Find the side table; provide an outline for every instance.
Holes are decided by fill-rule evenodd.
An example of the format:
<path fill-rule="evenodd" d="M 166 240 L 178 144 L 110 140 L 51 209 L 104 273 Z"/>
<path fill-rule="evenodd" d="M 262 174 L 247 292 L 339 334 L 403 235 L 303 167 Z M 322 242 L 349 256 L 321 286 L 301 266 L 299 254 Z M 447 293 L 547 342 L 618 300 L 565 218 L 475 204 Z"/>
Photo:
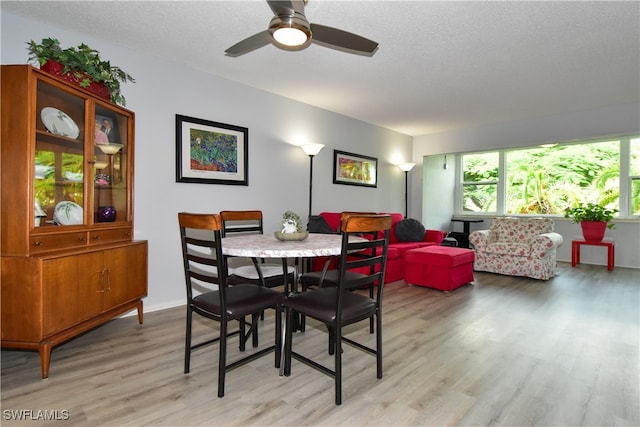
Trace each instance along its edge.
<path fill-rule="evenodd" d="M 456 239 L 458 247 L 469 248 L 470 223 L 481 223 L 485 221 L 482 219 L 455 218 L 452 217 L 451 222 L 463 222 L 463 232 L 451 232 L 446 236 Z"/>
<path fill-rule="evenodd" d="M 571 264 L 573 268 L 580 263 L 580 250 L 582 245 L 601 246 L 607 247 L 607 268 L 610 272 L 613 270 L 615 261 L 615 242 L 611 241 L 596 241 L 576 240 L 572 240 L 572 259 Z"/>

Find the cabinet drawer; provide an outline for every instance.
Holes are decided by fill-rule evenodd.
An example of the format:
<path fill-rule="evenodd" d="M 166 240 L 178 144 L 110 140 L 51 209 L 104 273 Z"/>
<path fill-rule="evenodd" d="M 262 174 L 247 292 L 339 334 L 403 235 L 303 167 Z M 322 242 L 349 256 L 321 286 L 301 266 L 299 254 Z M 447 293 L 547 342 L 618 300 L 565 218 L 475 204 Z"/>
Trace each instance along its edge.
<path fill-rule="evenodd" d="M 89 234 L 89 243 L 93 245 L 98 244 L 102 244 L 114 242 L 125 241 L 131 241 L 133 233 L 131 227 L 124 228 L 103 230 L 91 231 Z"/>
<path fill-rule="evenodd" d="M 74 232 L 72 233 L 67 233 L 31 236 L 30 241 L 31 253 L 37 253 L 55 250 L 86 246 L 87 244 L 87 232 Z"/>

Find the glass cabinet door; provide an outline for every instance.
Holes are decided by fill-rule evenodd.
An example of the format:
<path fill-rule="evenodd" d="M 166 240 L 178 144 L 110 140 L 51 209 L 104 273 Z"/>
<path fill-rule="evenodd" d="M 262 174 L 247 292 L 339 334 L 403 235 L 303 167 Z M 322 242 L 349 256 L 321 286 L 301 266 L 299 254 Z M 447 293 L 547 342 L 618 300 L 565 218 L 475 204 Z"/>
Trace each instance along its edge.
<path fill-rule="evenodd" d="M 100 105 L 96 105 L 93 124 L 94 128 L 92 135 L 94 160 L 92 175 L 94 192 L 93 209 L 95 223 L 101 223 L 119 221 L 127 221 L 129 217 L 128 206 L 128 157 L 130 148 L 128 139 L 129 117 L 119 112 Z"/>
<path fill-rule="evenodd" d="M 34 227 L 47 227 L 61 225 L 65 226 L 86 224 L 86 216 L 84 211 L 85 195 L 85 133 L 84 124 L 87 101 L 46 83 L 38 79 L 36 98 L 34 176 L 33 182 L 34 210 Z"/>

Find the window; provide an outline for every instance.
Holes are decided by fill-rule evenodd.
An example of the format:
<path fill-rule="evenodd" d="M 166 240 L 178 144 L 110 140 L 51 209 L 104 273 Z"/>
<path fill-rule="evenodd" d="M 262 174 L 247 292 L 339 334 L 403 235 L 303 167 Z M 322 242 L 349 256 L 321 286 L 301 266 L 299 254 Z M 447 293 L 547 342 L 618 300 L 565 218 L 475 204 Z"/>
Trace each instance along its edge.
<path fill-rule="evenodd" d="M 467 154 L 462 156 L 463 172 L 463 210 L 473 212 L 495 212 L 497 204 L 497 195 L 499 164 L 499 152 Z"/>
<path fill-rule="evenodd" d="M 478 213 L 491 212 L 510 215 L 535 214 L 562 215 L 565 208 L 580 202 L 593 202 L 615 209 L 620 209 L 622 216 L 640 215 L 640 138 L 635 137 L 530 148 L 494 151 L 481 153 L 466 153 L 461 156 L 461 211 L 465 213 Z"/>
<path fill-rule="evenodd" d="M 630 165 L 629 169 L 631 193 L 631 215 L 640 215 L 640 138 L 635 138 L 630 141 Z"/>

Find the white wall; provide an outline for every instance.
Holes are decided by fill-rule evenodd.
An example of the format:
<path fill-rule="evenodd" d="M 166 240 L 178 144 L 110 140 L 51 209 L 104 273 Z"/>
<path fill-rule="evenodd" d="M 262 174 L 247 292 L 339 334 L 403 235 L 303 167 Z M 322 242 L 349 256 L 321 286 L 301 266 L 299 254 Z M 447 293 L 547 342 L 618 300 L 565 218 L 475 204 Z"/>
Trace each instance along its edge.
<path fill-rule="evenodd" d="M 574 113 L 458 130 L 444 133 L 414 137 L 413 158 L 417 165 L 414 169 L 416 173 L 412 176 L 414 208 L 410 214 L 416 218 L 422 218 L 428 213 L 415 210 L 429 202 L 421 197 L 427 190 L 419 179 L 425 156 L 492 149 L 533 146 L 547 142 L 577 140 L 619 135 L 633 135 L 640 134 L 640 104 L 632 104 L 609 107 Z M 606 238 L 616 240 L 616 265 L 629 267 L 640 268 L 640 220 L 618 220 L 616 229 L 607 231 Z M 571 261 L 571 240 L 580 236 L 579 226 L 564 219 L 557 219 L 555 228 L 563 237 L 565 242 L 558 252 L 558 260 Z M 606 257 L 594 247 L 586 247 L 582 253 L 582 260 L 586 263 L 606 265 Z M 473 229 L 487 228 L 475 225 Z"/>
<path fill-rule="evenodd" d="M 423 175 L 423 199 L 422 218 L 413 213 L 413 217 L 422 221 L 426 228 L 431 229 L 436 229 L 444 231 L 454 231 L 451 227 L 451 218 L 454 213 L 455 200 L 454 199 L 455 175 L 455 169 L 454 156 L 447 156 L 447 169 L 444 168 L 445 160 L 445 155 L 424 156 L 422 169 Z"/>
<path fill-rule="evenodd" d="M 180 211 L 215 212 L 225 209 L 262 209 L 265 215 L 265 231 L 271 232 L 279 227 L 281 214 L 290 209 L 305 217 L 308 209 L 309 159 L 295 144 L 303 141 L 326 144 L 325 148 L 314 158 L 313 209 L 315 213 L 325 210 L 353 210 L 402 212 L 404 208 L 404 175 L 393 163 L 410 161 L 412 141 L 411 137 L 193 70 L 93 38 L 3 11 L 1 18 L 1 64 L 27 63 L 26 42 L 47 37 L 58 38 L 63 46 L 76 45 L 84 42 L 135 77 L 136 83 L 122 86 L 128 108 L 136 113 L 135 192 L 135 238 L 149 240 L 149 295 L 145 301 L 146 311 L 184 303 L 184 287 L 176 215 Z M 249 130 L 249 186 L 188 184 L 175 182 L 175 113 L 245 127 Z M 378 188 L 369 188 L 332 184 L 333 148 L 378 158 Z"/>

